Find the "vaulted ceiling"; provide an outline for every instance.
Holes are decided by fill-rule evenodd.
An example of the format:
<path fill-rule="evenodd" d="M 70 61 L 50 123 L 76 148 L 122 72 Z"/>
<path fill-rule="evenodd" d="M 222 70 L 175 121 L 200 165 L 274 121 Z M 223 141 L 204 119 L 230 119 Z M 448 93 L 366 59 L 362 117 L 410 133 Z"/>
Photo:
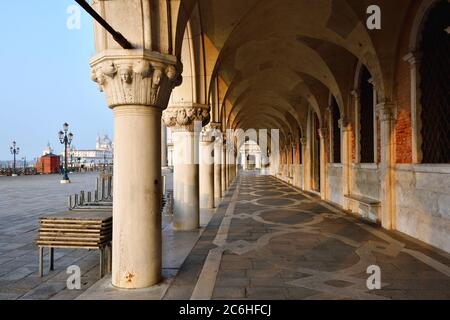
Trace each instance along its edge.
<path fill-rule="evenodd" d="M 396 47 L 404 18 L 412 1 L 408 0 L 220 0 L 187 0 L 185 4 L 186 11 L 190 10 L 190 25 L 194 33 L 202 32 L 208 95 L 215 89 L 219 92 L 217 102 L 221 120 L 230 128 L 279 128 L 286 137 L 290 133 L 295 134 L 304 127 L 308 106 L 312 107 L 321 119 L 324 111 L 328 106 L 330 93 L 335 97 L 343 115 L 349 106 L 349 93 L 353 89 L 355 72 L 358 61 L 366 65 L 371 73 L 380 96 L 390 96 L 392 91 L 392 79 Z M 382 30 L 370 31 L 366 28 L 367 6 L 378 4 L 382 10 Z"/>

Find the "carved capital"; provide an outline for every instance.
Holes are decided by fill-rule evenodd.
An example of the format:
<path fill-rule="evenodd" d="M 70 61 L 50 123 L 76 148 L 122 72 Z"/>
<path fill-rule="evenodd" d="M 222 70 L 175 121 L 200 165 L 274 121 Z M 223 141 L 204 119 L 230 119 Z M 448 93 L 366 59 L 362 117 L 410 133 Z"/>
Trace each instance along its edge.
<path fill-rule="evenodd" d="M 208 126 L 213 130 L 220 130 L 221 128 L 221 123 L 219 122 L 210 122 Z"/>
<path fill-rule="evenodd" d="M 338 120 L 338 124 L 339 128 L 341 128 L 343 130 L 350 130 L 350 126 L 351 122 L 349 118 L 345 117 L 342 118 Z"/>
<path fill-rule="evenodd" d="M 301 142 L 302 146 L 306 146 L 307 142 L 307 138 L 304 137 L 300 139 L 300 144 Z"/>
<path fill-rule="evenodd" d="M 355 89 L 351 91 L 351 95 L 356 99 L 359 99 L 360 95 L 360 91 L 359 89 Z"/>
<path fill-rule="evenodd" d="M 215 141 L 215 138 L 213 130 L 209 128 L 206 128 L 201 132 L 200 137 L 200 142 L 205 143 L 211 143 Z"/>
<path fill-rule="evenodd" d="M 209 121 L 210 117 L 210 107 L 206 105 L 191 103 L 186 104 L 174 105 L 168 107 L 163 113 L 162 119 L 163 119 L 165 125 L 175 131 L 194 131 L 195 122 L 200 122 L 204 125 Z"/>
<path fill-rule="evenodd" d="M 329 131 L 328 133 L 328 128 L 324 128 L 326 127 L 318 129 L 318 131 L 320 138 L 325 139 L 328 137 Z"/>
<path fill-rule="evenodd" d="M 393 103 L 387 102 L 383 102 L 376 105 L 376 111 L 381 122 L 394 120 L 395 118 L 395 107 Z"/>
<path fill-rule="evenodd" d="M 106 97 L 107 102 L 110 108 L 121 105 L 145 105 L 158 107 L 162 109 L 166 107 L 173 88 L 181 83 L 181 65 L 177 63 L 177 59 L 172 56 L 140 50 L 129 50 L 125 51 L 107 50 L 96 56 L 90 61 L 91 69 L 91 79 L 98 84 L 100 91 L 104 92 Z"/>
<path fill-rule="evenodd" d="M 420 64 L 421 60 L 422 57 L 420 53 L 412 52 L 409 53 L 403 57 L 403 60 L 407 62 L 412 66 L 416 66 L 416 65 Z"/>

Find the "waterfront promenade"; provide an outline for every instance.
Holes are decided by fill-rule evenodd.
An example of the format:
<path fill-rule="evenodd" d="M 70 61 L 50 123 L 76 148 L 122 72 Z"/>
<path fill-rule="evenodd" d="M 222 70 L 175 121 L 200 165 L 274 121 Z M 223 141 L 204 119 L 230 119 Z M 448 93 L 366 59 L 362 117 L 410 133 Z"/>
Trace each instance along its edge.
<path fill-rule="evenodd" d="M 49 175 L 6 177 L 0 177 L 0 299 L 73 299 L 98 280 L 98 251 L 63 249 L 55 250 L 55 270 L 50 275 L 45 268 L 45 275 L 42 279 L 38 275 L 38 251 L 35 243 L 39 216 L 67 210 L 67 196 L 84 190 L 88 191 L 94 190 L 97 173 L 71 174 L 71 184 L 64 185 L 60 184 L 61 175 Z M 77 264 L 82 270 L 81 290 L 66 290 L 66 267 L 72 264 Z M 45 261 L 47 267 L 47 259 Z"/>

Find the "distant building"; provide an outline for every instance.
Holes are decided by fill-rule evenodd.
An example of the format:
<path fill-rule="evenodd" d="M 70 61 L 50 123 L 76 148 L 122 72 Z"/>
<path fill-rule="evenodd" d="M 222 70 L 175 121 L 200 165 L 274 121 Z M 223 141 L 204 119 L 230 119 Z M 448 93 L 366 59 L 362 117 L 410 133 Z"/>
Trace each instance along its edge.
<path fill-rule="evenodd" d="M 50 145 L 50 143 L 49 142 L 44 150 L 43 149 L 42 156 L 38 158 L 35 164 L 35 168 L 37 173 L 47 174 L 58 173 L 60 172 L 60 163 L 61 161 L 60 156 L 53 154 L 53 150 Z"/>
<path fill-rule="evenodd" d="M 48 141 L 46 148 L 43 150 L 42 155 L 44 156 L 46 155 L 53 154 L 53 150 L 54 152 L 53 148 L 51 148 L 50 144 Z"/>
<path fill-rule="evenodd" d="M 111 139 L 105 134 L 102 138 L 97 134 L 95 149 L 77 149 L 73 145 L 68 151 L 68 161 L 69 167 L 74 167 L 89 168 L 97 166 L 101 166 L 105 164 L 111 164 L 113 159 L 113 143 Z M 64 158 L 64 154 L 62 152 L 62 158 Z"/>

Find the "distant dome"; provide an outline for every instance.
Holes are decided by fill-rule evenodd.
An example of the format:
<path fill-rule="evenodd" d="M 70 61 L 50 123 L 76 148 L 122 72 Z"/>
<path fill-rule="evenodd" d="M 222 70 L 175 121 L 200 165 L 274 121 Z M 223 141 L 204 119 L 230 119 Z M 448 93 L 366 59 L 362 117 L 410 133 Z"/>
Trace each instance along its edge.
<path fill-rule="evenodd" d="M 53 154 L 53 150 L 54 151 L 51 147 L 49 142 L 48 141 L 47 145 L 43 151 L 42 155 L 44 155 L 44 156 L 49 154 Z"/>

